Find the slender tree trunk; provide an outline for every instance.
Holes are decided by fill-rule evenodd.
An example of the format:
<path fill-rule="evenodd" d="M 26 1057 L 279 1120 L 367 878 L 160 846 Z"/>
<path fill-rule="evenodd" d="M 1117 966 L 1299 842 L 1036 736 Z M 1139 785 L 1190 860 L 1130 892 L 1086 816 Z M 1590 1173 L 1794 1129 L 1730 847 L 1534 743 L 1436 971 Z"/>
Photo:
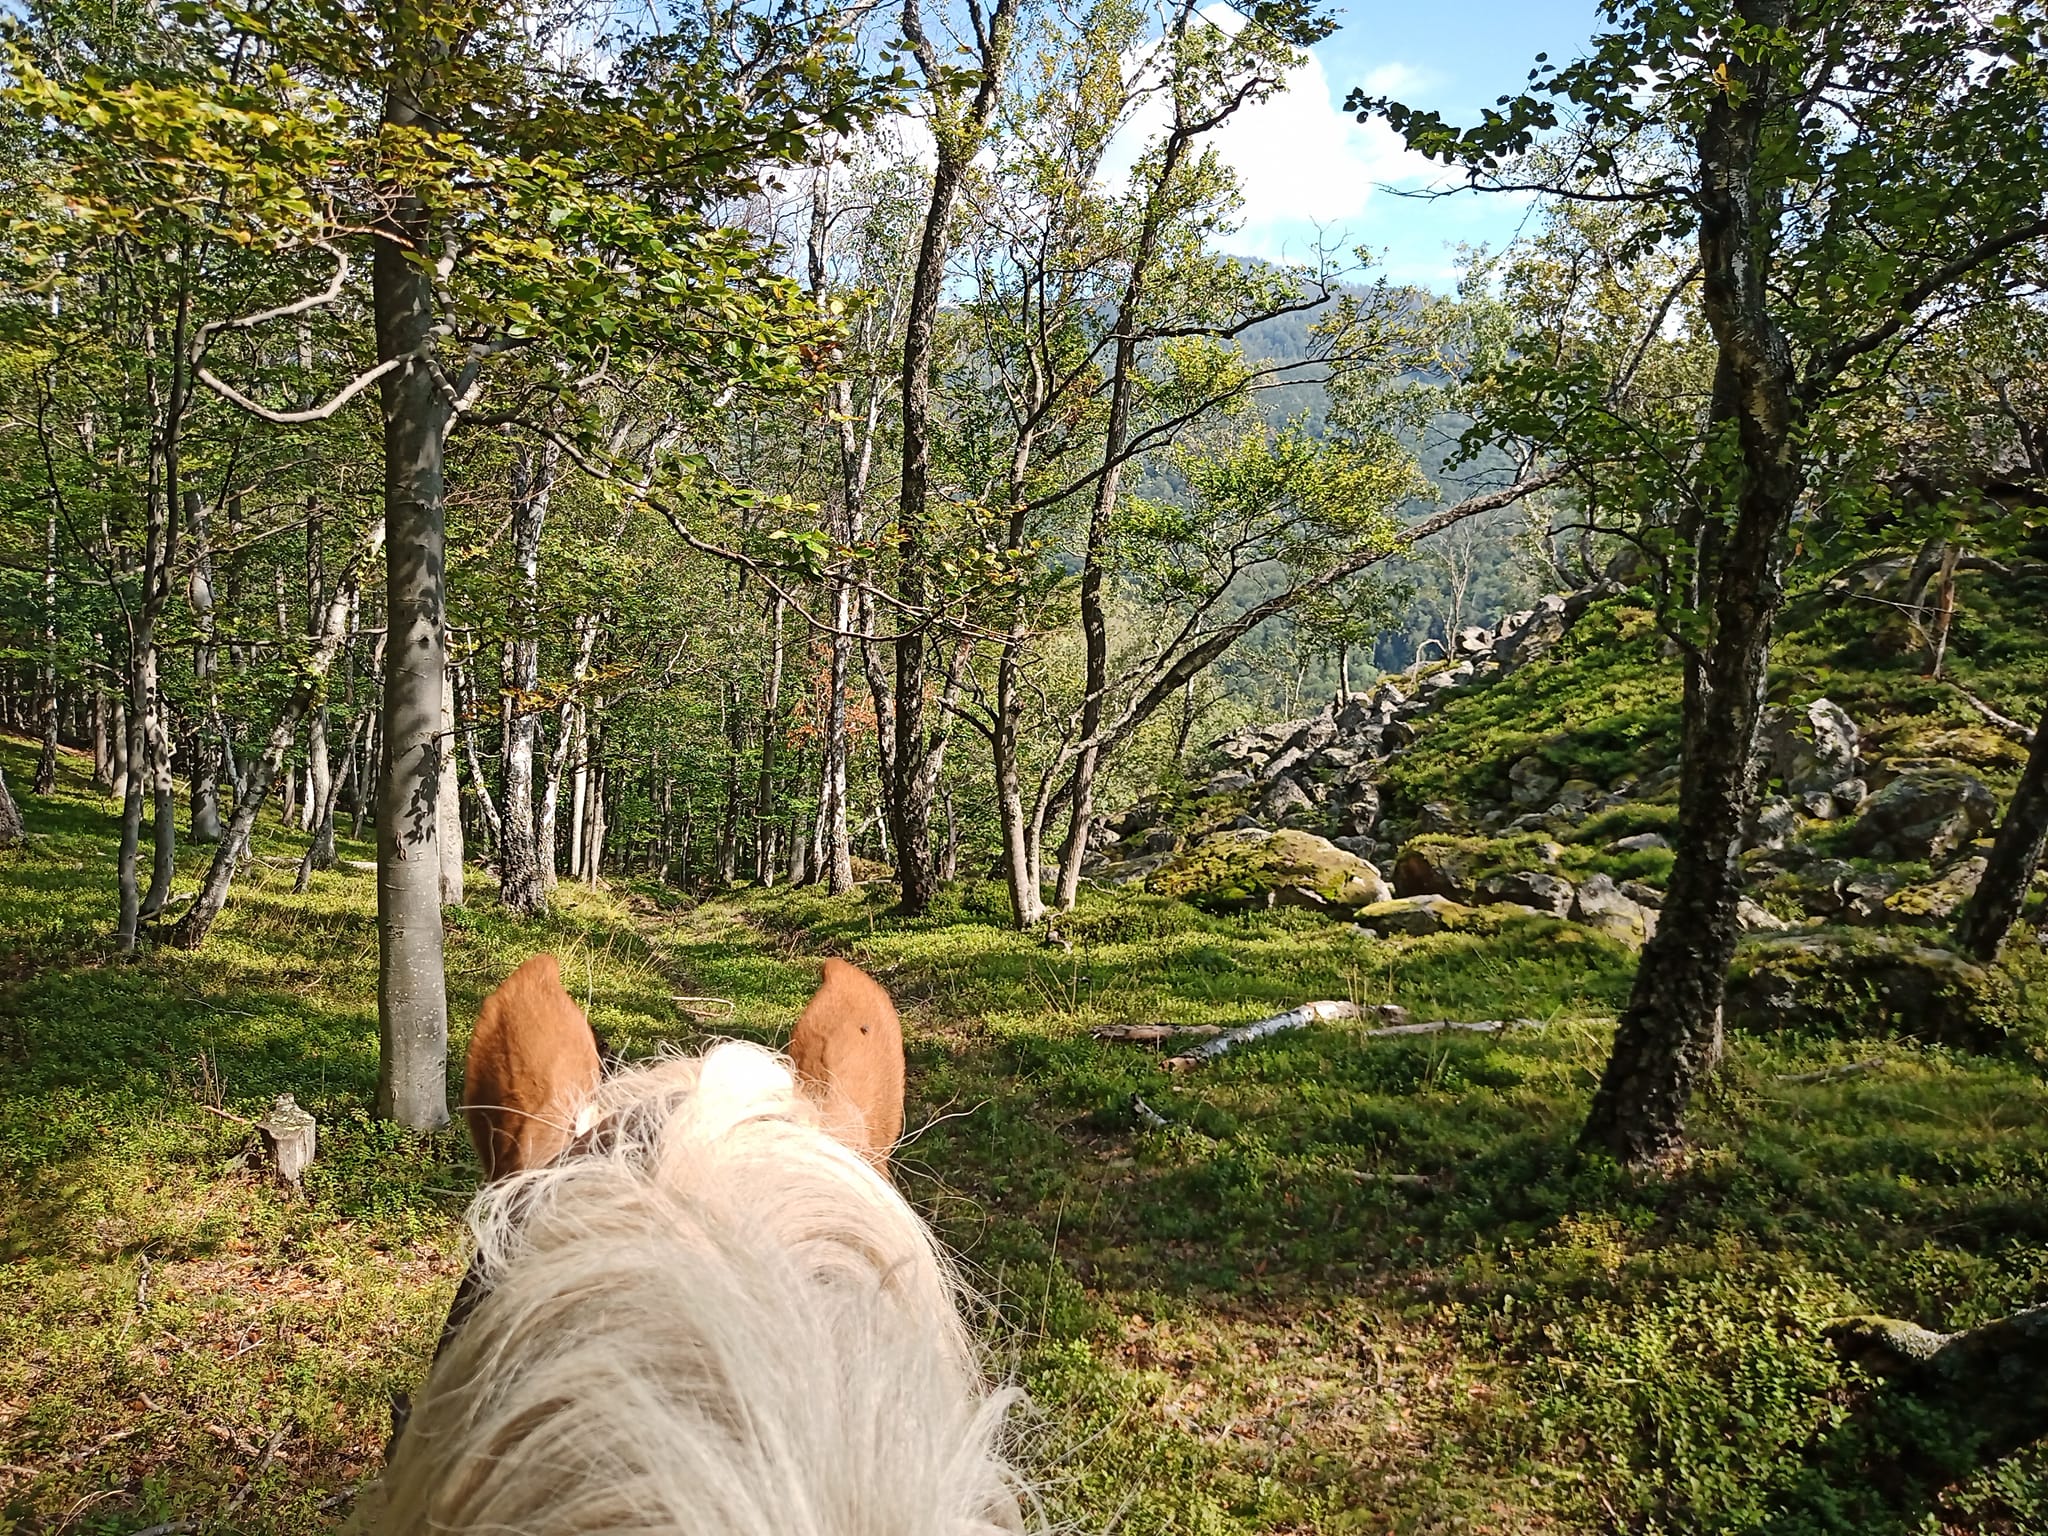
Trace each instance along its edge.
<path fill-rule="evenodd" d="M 160 675 L 153 678 L 154 707 L 149 714 L 146 738 L 152 806 L 152 879 L 141 903 L 140 916 L 148 919 L 158 915 L 168 900 L 175 875 L 176 828 L 173 765 L 175 743 L 166 701 L 162 697 Z M 151 655 L 153 670 L 160 668 L 160 657 L 152 644 Z"/>
<path fill-rule="evenodd" d="M 428 248 L 429 220 L 423 203 L 400 189 L 377 232 L 372 285 L 380 362 L 410 358 L 379 381 L 384 419 L 387 637 L 383 697 L 383 759 L 378 808 L 378 884 L 380 1069 L 376 1113 L 415 1130 L 435 1129 L 447 1121 L 447 1005 L 443 953 L 442 851 L 439 845 L 445 614 L 444 439 L 449 409 L 427 359 L 437 321 L 432 273 L 414 262 Z M 384 117 L 394 128 L 409 129 L 422 123 L 415 82 L 401 82 L 390 89 Z M 419 24 L 401 12 L 400 23 Z"/>
<path fill-rule="evenodd" d="M 316 868 L 332 868 L 334 857 L 331 819 L 333 772 L 328 738 L 329 710 L 327 695 L 323 689 L 314 706 L 308 728 L 306 801 L 301 826 L 310 833 Z M 306 529 L 306 573 L 307 621 L 309 634 L 317 633 L 324 609 L 325 568 L 322 544 L 323 520 L 315 505 L 310 505 Z"/>
<path fill-rule="evenodd" d="M 777 852 L 773 830 L 775 757 L 780 733 L 780 699 L 785 656 L 784 632 L 785 602 L 779 595 L 773 603 L 772 632 L 770 660 L 764 684 L 762 715 L 762 741 L 755 802 L 756 850 L 756 880 L 765 887 L 772 886 L 776 875 Z"/>
<path fill-rule="evenodd" d="M 1195 139 L 1178 121 L 1168 136 L 1144 213 L 1118 313 L 1100 474 L 1087 532 L 1079 591 L 1079 605 L 1084 644 L 1084 689 L 1080 725 L 1080 743 L 1073 770 L 1069 828 L 1062 851 L 1057 896 L 1059 910 L 1070 911 L 1076 902 L 1094 804 L 1095 779 L 1104 753 L 1102 722 L 1109 689 L 1109 652 L 1105 588 L 1110 534 L 1119 497 L 1122 468 L 1131 443 L 1131 418 L 1139 364 L 1137 328 L 1166 213 L 1166 200 L 1179 164 Z"/>
<path fill-rule="evenodd" d="M 526 452 L 516 464 L 511 530 L 515 583 L 507 685 L 502 777 L 502 825 L 500 837 L 501 898 L 508 909 L 525 916 L 540 916 L 546 911 L 548 885 L 537 840 L 534 771 L 538 721 L 535 698 L 539 684 L 539 549 L 561 449 L 551 440 Z"/>
<path fill-rule="evenodd" d="M 605 781 L 603 701 L 602 696 L 594 696 L 583 716 L 583 772 L 579 799 L 578 832 L 580 845 L 577 872 L 587 886 L 596 887 L 600 879 L 600 867 L 605 831 Z"/>
<path fill-rule="evenodd" d="M 733 885 L 737 877 L 739 832 L 742 798 L 740 770 L 744 728 L 736 683 L 728 681 L 725 702 L 727 758 L 726 766 L 725 807 L 718 846 L 717 879 L 721 889 Z"/>
<path fill-rule="evenodd" d="M 245 792 L 239 795 L 197 897 L 169 934 L 172 945 L 189 950 L 199 947 L 225 905 L 234 874 L 247 849 L 253 828 L 270 786 L 291 747 L 297 728 L 325 687 L 326 677 L 346 638 L 350 611 L 364 565 L 375 558 L 383 542 L 384 526 L 381 517 L 372 524 L 342 570 L 324 616 L 319 635 L 267 738 L 264 751 L 252 766 Z"/>
<path fill-rule="evenodd" d="M 503 852 L 503 821 L 498 807 L 492 797 L 483 767 L 477 739 L 480 714 L 477 704 L 469 666 L 465 664 L 451 667 L 455 690 L 455 728 L 461 741 L 463 757 L 468 769 L 471 787 L 486 846 Z"/>
<path fill-rule="evenodd" d="M 1929 646 L 1928 676 L 1939 679 L 1942 675 L 1956 606 L 1956 566 L 1962 552 L 1960 544 L 1951 541 L 1945 548 L 1939 571 L 1934 627 Z"/>
<path fill-rule="evenodd" d="M 144 639 L 132 645 L 128 671 L 129 706 L 123 712 L 123 750 L 117 766 L 116 783 L 121 792 L 122 812 L 117 863 L 119 910 L 115 947 L 123 954 L 134 952 L 138 944 L 141 897 L 138 868 L 141 831 L 148 776 L 145 731 L 151 709 L 133 701 L 152 700 L 156 685 L 154 647 Z"/>
<path fill-rule="evenodd" d="M 1979 885 L 1959 916 L 1956 928 L 1957 943 L 1968 953 L 1987 964 L 1994 960 L 2021 911 L 2048 842 L 2048 712 L 2036 728 L 2025 767 L 2000 826 Z"/>
<path fill-rule="evenodd" d="M 903 632 L 895 647 L 893 752 L 884 772 L 884 790 L 904 912 L 915 916 L 926 911 L 936 890 L 930 835 L 930 811 L 938 780 L 929 763 L 936 750 L 926 731 L 928 624 L 932 621 L 930 572 L 931 374 L 936 352 L 936 327 L 950 244 L 951 215 L 966 171 L 993 116 L 1003 84 L 1014 17 L 1012 0 L 996 0 L 978 31 L 980 72 L 970 102 L 942 101 L 932 121 L 936 152 L 931 185 L 907 307 L 900 395 L 901 467 L 897 526 L 899 557 L 897 582 Z M 929 84 L 941 77 L 936 56 L 923 31 L 917 0 L 907 0 L 903 12 L 904 32 Z"/>
<path fill-rule="evenodd" d="M 194 733 L 190 781 L 190 835 L 195 845 L 217 844 L 222 836 L 218 786 L 222 744 L 212 730 L 221 715 L 214 682 L 218 659 L 214 636 L 214 577 L 208 513 L 204 497 L 197 491 L 186 492 L 184 510 L 194 558 L 188 592 L 197 631 L 193 655 L 195 694 L 205 715 Z"/>
<path fill-rule="evenodd" d="M 1020 748 L 1023 649 L 1027 638 L 1021 598 L 998 660 L 996 702 L 992 743 L 999 820 L 1003 839 L 1004 870 L 1015 926 L 1024 932 L 1035 928 L 1044 920 L 1046 913 L 1033 838 L 1039 828 L 1028 822 L 1022 793 Z"/>
<path fill-rule="evenodd" d="M 1704 308 L 1719 350 L 1710 430 L 1734 440 L 1735 465 L 1711 470 L 1694 503 L 1726 515 L 1690 514 L 1684 530 L 1695 566 L 1693 605 L 1709 617 L 1710 633 L 1688 656 L 1683 711 L 1679 816 L 1669 833 L 1676 854 L 1657 931 L 1644 951 L 1581 1142 L 1633 1164 L 1656 1160 L 1677 1146 L 1695 1083 L 1719 1061 L 1726 972 L 1735 951 L 1742 880 L 1737 860 L 1758 790 L 1757 743 L 1767 692 L 1772 623 L 1782 598 L 1781 571 L 1785 538 L 1805 485 L 1791 352 L 1769 315 L 1768 265 L 1759 258 L 1760 232 L 1770 217 L 1756 186 L 1768 112 L 1761 67 L 1740 62 L 1734 73 L 1753 78 L 1755 89 L 1715 99 L 1700 137 L 1703 189 L 1700 241 Z M 1759 24 L 1783 24 L 1783 6 L 1767 2 L 1757 7 Z"/>
<path fill-rule="evenodd" d="M 537 832 L 543 884 L 551 891 L 558 879 L 558 807 L 565 768 L 577 744 L 573 723 L 579 713 L 574 694 L 587 675 L 600 631 L 597 615 L 579 616 L 575 626 L 577 649 L 571 666 L 570 693 L 559 706 L 554 750 L 551 756 Z"/>
<path fill-rule="evenodd" d="M 43 654 L 40 666 L 38 708 L 41 746 L 31 785 L 33 793 L 44 796 L 54 791 L 59 740 L 57 586 L 57 521 L 54 509 L 45 518 L 43 589 Z"/>
<path fill-rule="evenodd" d="M 112 706 L 104 691 L 96 687 L 93 692 L 91 710 L 92 744 L 94 763 L 92 778 L 93 787 L 102 794 L 111 795 L 115 778 L 112 718 Z"/>
<path fill-rule="evenodd" d="M 464 842 L 458 774 L 457 730 L 454 669 L 444 665 L 438 748 L 439 778 L 436 800 L 441 868 L 440 874 L 442 906 L 460 906 L 464 903 Z"/>
<path fill-rule="evenodd" d="M 124 692 L 112 705 L 112 717 L 109 794 L 125 804 L 131 776 L 130 765 L 133 754 L 127 694 L 133 681 L 124 677 Z"/>
<path fill-rule="evenodd" d="M 587 710 L 581 705 L 577 705 L 574 718 L 571 779 L 572 789 L 568 873 L 572 879 L 582 876 L 586 818 L 588 814 L 589 764 Z"/>

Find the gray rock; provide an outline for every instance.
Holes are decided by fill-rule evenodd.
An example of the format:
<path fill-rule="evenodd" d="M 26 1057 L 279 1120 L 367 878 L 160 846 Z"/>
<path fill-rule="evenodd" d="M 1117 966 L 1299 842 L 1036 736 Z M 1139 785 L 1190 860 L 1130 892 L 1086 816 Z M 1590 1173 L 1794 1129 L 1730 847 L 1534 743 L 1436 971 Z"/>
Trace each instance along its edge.
<path fill-rule="evenodd" d="M 1385 727 L 1382 736 L 1382 743 L 1385 748 L 1393 750 L 1410 745 L 1415 739 L 1415 732 L 1412 727 L 1400 721 L 1393 721 Z"/>
<path fill-rule="evenodd" d="M 1561 787 L 1556 797 L 1547 808 L 1546 814 L 1556 818 L 1576 820 L 1583 817 L 1594 808 L 1600 794 L 1599 787 L 1586 780 L 1569 780 Z"/>
<path fill-rule="evenodd" d="M 1780 848 L 1798 828 L 1799 811 L 1791 801 L 1781 798 L 1773 798 L 1766 801 L 1759 807 L 1751 827 L 1747 846 L 1768 849 Z"/>
<path fill-rule="evenodd" d="M 1465 909 L 1459 904 L 1439 895 L 1417 895 L 1387 901 L 1367 907 L 1358 913 L 1357 922 L 1363 928 L 1382 935 L 1427 936 L 1454 925 Z"/>
<path fill-rule="evenodd" d="M 1588 878 L 1577 890 L 1570 911 L 1572 919 L 1635 946 L 1640 946 L 1656 931 L 1657 913 L 1622 894 L 1609 876 L 1597 874 Z"/>
<path fill-rule="evenodd" d="M 1465 821 L 1462 815 L 1452 804 L 1441 801 L 1434 801 L 1423 804 L 1416 818 L 1416 831 L 1423 833 L 1451 833 L 1461 830 Z"/>
<path fill-rule="evenodd" d="M 1982 856 L 1959 862 L 1932 881 L 1893 891 L 1884 900 L 1884 906 L 1893 921 L 1903 924 L 1946 927 L 1977 889 L 1988 862 Z"/>
<path fill-rule="evenodd" d="M 1974 776 L 1959 769 L 1934 768 L 1905 772 L 1868 798 L 1846 837 L 1850 852 L 1883 861 L 1938 860 L 1988 831 L 1997 819 L 1997 802 L 1989 789 Z"/>
<path fill-rule="evenodd" d="M 1483 905 L 1514 903 L 1552 916 L 1563 917 L 1570 913 L 1575 893 L 1573 885 L 1563 878 L 1539 871 L 1519 871 L 1489 877 L 1478 883 L 1476 900 Z"/>
<path fill-rule="evenodd" d="M 1174 856 L 1171 851 L 1130 857 L 1102 865 L 1092 873 L 1091 878 L 1104 885 L 1123 886 L 1141 883 L 1153 873 L 1171 861 Z"/>
<path fill-rule="evenodd" d="M 1335 742 L 1339 735 L 1338 727 L 1331 717 L 1324 715 L 1311 718 L 1288 740 L 1283 744 L 1283 750 L 1299 749 L 1310 754 L 1317 752 Z"/>
<path fill-rule="evenodd" d="M 1315 811 L 1317 802 L 1310 790 L 1298 779 L 1293 777 L 1282 777 L 1273 783 L 1261 802 L 1260 810 L 1268 820 L 1284 821 L 1292 817 L 1308 815 Z"/>
<path fill-rule="evenodd" d="M 1204 785 L 1203 794 L 1216 795 L 1240 792 L 1251 787 L 1255 782 L 1251 775 L 1238 770 L 1227 770 L 1211 777 Z"/>
<path fill-rule="evenodd" d="M 1474 669 L 1471 661 L 1463 661 L 1453 667 L 1434 673 L 1422 679 L 1418 686 L 1419 693 L 1426 695 L 1437 694 L 1466 682 L 1472 677 Z"/>
<path fill-rule="evenodd" d="M 1270 782 L 1276 781 L 1310 760 L 1312 754 L 1307 748 L 1296 746 L 1283 749 L 1266 761 L 1258 771 L 1259 779 Z"/>
<path fill-rule="evenodd" d="M 1477 658 L 1490 653 L 1494 635 L 1482 627 L 1467 626 L 1457 630 L 1451 649 L 1453 654 L 1462 657 Z"/>
<path fill-rule="evenodd" d="M 1738 901 L 1737 914 L 1738 922 L 1743 932 L 1775 932 L 1787 930 L 1790 925 L 1750 898 L 1745 897 Z"/>
<path fill-rule="evenodd" d="M 1854 815 L 1869 794 L 1868 784 L 1861 778 L 1850 778 L 1831 787 L 1830 794 L 1840 815 Z"/>
<path fill-rule="evenodd" d="M 1362 860 L 1371 861 L 1377 857 L 1380 845 L 1372 837 L 1360 835 L 1342 836 L 1331 839 L 1333 846 Z"/>
<path fill-rule="evenodd" d="M 1657 888 L 1641 881 L 1627 880 L 1619 883 L 1617 889 L 1624 896 L 1653 911 L 1661 911 L 1665 893 Z"/>
<path fill-rule="evenodd" d="M 1564 597 L 1553 594 L 1541 598 L 1525 620 L 1510 632 L 1505 630 L 1496 638 L 1492 650 L 1493 658 L 1504 665 L 1521 665 L 1562 638 L 1569 625 Z"/>
<path fill-rule="evenodd" d="M 1810 819 L 1821 820 L 1831 820 L 1836 816 L 1838 808 L 1834 795 L 1828 791 L 1806 791 L 1794 796 L 1794 802 L 1802 815 Z"/>
<path fill-rule="evenodd" d="M 1402 897 L 1425 895 L 1440 896 L 1467 905 L 1473 898 L 1473 870 L 1480 856 L 1473 850 L 1459 845 L 1421 842 L 1404 846 L 1394 865 L 1392 876 L 1395 892 Z"/>
<path fill-rule="evenodd" d="M 1550 772 L 1541 759 L 1531 755 L 1518 759 L 1510 769 L 1511 799 L 1517 806 L 1532 807 L 1545 805 L 1561 782 L 1558 776 Z"/>
<path fill-rule="evenodd" d="M 1900 935 L 1825 933 L 1769 935 L 1744 946 L 1731 973 L 1724 1012 L 1730 1029 L 1762 1033 L 1794 1029 L 1854 1037 L 1888 1033 L 1973 1050 L 1997 1050 L 2005 1041 L 2003 1020 L 2014 1014 L 2001 977 L 1951 952 Z"/>
<path fill-rule="evenodd" d="M 1609 854 L 1626 854 L 1661 849 L 1667 849 L 1671 846 L 1667 838 L 1657 832 L 1645 832 L 1618 839 L 1607 845 L 1604 851 Z"/>
<path fill-rule="evenodd" d="M 1781 712 L 1767 724 L 1765 736 L 1773 775 L 1783 781 L 1788 793 L 1824 792 L 1856 774 L 1860 765 L 1860 731 L 1846 712 L 1827 698 L 1819 698 L 1801 710 Z"/>
<path fill-rule="evenodd" d="M 1550 818 L 1544 813 L 1536 812 L 1517 816 L 1508 823 L 1506 830 L 1512 833 L 1522 833 L 1549 830 Z"/>

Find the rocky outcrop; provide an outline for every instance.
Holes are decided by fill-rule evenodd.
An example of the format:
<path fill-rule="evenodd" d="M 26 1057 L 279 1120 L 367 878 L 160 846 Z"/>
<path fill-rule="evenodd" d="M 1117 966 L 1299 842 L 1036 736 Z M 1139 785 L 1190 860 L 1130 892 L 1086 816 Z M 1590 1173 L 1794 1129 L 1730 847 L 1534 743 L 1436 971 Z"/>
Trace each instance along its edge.
<path fill-rule="evenodd" d="M 1570 918 L 1633 946 L 1640 947 L 1656 930 L 1657 912 L 1624 894 L 1607 874 L 1594 874 L 1578 887 L 1570 908 Z"/>
<path fill-rule="evenodd" d="M 1477 899 L 1480 904 L 1514 904 L 1556 917 L 1565 917 L 1570 913 L 1576 893 L 1572 884 L 1564 878 L 1541 871 L 1524 870 L 1490 876 L 1480 881 L 1477 888 Z"/>
<path fill-rule="evenodd" d="M 1745 945 L 1731 974 L 1725 1007 L 1729 1028 L 1758 1033 L 1801 1031 L 1847 1036 L 1887 1034 L 1973 1050 L 1992 1050 L 2003 1044 L 2014 1009 L 2005 978 L 1954 953 L 1899 934 L 1824 932 L 1761 938 Z"/>
<path fill-rule="evenodd" d="M 1935 767 L 1905 771 L 1865 801 L 1845 843 L 1851 853 L 1882 861 L 1939 860 L 1988 832 L 1997 820 L 1997 801 L 1983 781 L 1960 769 Z"/>
<path fill-rule="evenodd" d="M 1473 897 L 1475 873 L 1483 855 L 1467 841 L 1426 837 L 1417 839 L 1404 846 L 1391 871 L 1394 894 L 1403 897 L 1433 895 L 1469 905 Z"/>
<path fill-rule="evenodd" d="M 1439 895 L 1417 895 L 1389 900 L 1369 906 L 1358 912 L 1356 920 L 1360 927 L 1382 936 L 1425 936 L 1458 927 L 1468 913 L 1465 906 Z"/>
<path fill-rule="evenodd" d="M 1146 874 L 1147 889 L 1213 911 L 1234 911 L 1273 906 L 1300 906 L 1344 916 L 1393 896 L 1375 865 L 1319 836 L 1299 830 L 1268 831 L 1251 829 L 1213 835 L 1181 854 L 1163 861 Z"/>

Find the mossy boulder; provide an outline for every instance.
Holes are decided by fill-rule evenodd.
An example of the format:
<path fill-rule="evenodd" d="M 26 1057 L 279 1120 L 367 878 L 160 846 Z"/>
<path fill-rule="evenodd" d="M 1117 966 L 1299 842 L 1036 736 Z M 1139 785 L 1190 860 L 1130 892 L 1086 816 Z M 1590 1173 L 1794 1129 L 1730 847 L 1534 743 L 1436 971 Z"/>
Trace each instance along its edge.
<path fill-rule="evenodd" d="M 1391 893 L 1374 865 L 1317 835 L 1289 828 L 1278 831 L 1249 830 L 1216 835 L 1201 842 L 1149 876 L 1147 889 L 1210 911 L 1237 911 L 1277 905 L 1298 905 L 1346 914 L 1387 899 Z"/>
<path fill-rule="evenodd" d="M 1402 897 L 1427 895 L 1440 896 L 1465 905 L 1472 904 L 1478 877 L 1499 865 L 1500 852 L 1490 839 L 1443 834 L 1427 834 L 1413 838 L 1404 845 L 1392 869 L 1394 893 Z"/>
<path fill-rule="evenodd" d="M 1359 926 L 1382 936 L 1425 936 L 1462 927 L 1472 915 L 1471 909 L 1439 895 L 1419 895 L 1378 902 L 1359 910 L 1356 919 Z"/>
<path fill-rule="evenodd" d="M 1971 774 L 1955 768 L 1929 767 L 1902 773 L 1866 801 L 1843 842 L 1848 852 L 1886 862 L 1939 859 L 1987 832 L 1997 821 L 1998 805 L 1989 788 Z"/>
<path fill-rule="evenodd" d="M 1979 1051 L 2001 1049 L 2018 1019 L 2018 1000 L 2010 978 L 2001 971 L 1977 965 L 1955 952 L 1899 935 L 1870 932 L 1824 931 L 1763 937 L 1744 944 L 1731 971 L 1725 1013 L 1729 1028 L 1754 1033 L 1797 1031 L 1845 1037 L 1890 1036 Z"/>

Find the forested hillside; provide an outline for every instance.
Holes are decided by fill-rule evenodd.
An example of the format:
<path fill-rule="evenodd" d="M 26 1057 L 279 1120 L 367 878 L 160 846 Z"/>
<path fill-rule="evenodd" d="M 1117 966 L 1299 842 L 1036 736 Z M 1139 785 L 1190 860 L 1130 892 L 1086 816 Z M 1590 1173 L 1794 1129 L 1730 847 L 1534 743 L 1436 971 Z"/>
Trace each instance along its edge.
<path fill-rule="evenodd" d="M 1435 289 L 1394 280 L 1330 235 L 1294 264 L 1247 259 L 1250 120 L 1312 82 L 1371 13 L 1296 1 L 669 5 L 602 13 L 542 0 L 220 5 L 23 0 L 0 17 L 0 1525 L 57 1536 L 361 1528 L 853 1530 L 2048 1532 L 2048 908 L 2048 13 L 2037 0 L 1618 0 L 1471 106 L 1396 68 L 1345 103 L 1414 199 L 1498 199 L 1518 232 Z"/>

